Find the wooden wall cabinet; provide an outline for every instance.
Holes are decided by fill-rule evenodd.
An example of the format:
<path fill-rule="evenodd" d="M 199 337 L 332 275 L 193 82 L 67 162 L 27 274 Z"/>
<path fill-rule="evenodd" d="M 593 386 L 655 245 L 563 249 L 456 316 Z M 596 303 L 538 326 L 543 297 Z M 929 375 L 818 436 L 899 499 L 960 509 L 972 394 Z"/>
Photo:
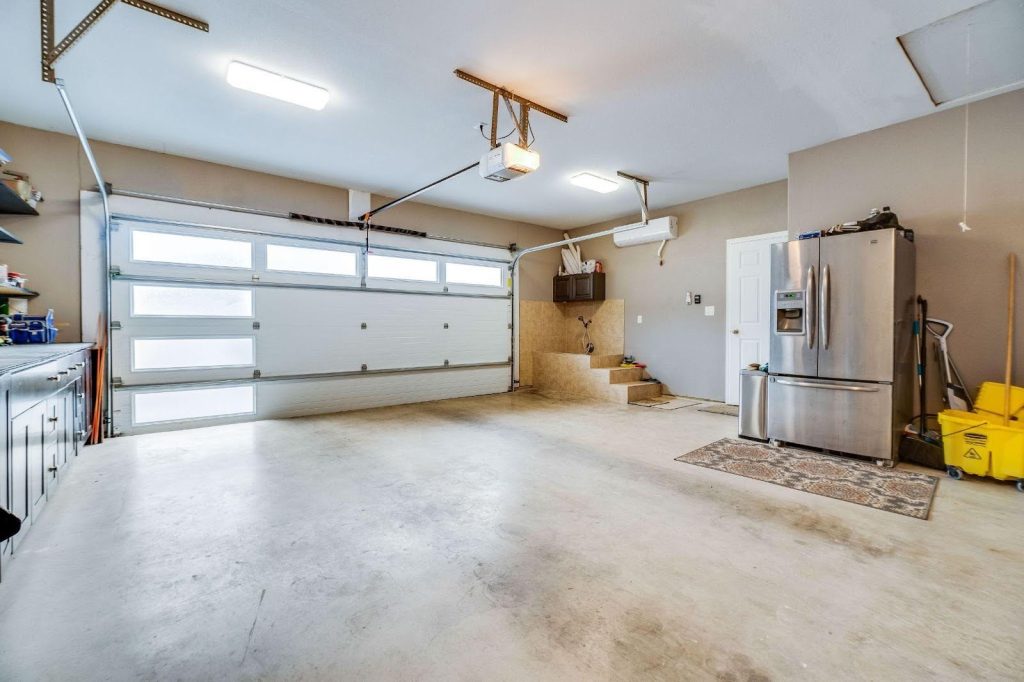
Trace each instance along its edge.
<path fill-rule="evenodd" d="M 600 301 L 605 300 L 605 273 L 588 273 L 572 275 L 555 276 L 553 280 L 553 302 L 592 301 Z"/>

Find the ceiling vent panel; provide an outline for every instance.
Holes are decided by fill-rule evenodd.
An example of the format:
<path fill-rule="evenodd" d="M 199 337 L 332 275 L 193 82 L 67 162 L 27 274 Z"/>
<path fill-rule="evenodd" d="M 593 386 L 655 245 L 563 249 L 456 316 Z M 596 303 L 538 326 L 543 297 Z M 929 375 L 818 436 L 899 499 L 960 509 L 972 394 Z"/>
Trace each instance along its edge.
<path fill-rule="evenodd" d="M 980 4 L 902 35 L 898 39 L 934 104 L 940 105 L 1024 84 L 1024 0 L 989 0 Z"/>

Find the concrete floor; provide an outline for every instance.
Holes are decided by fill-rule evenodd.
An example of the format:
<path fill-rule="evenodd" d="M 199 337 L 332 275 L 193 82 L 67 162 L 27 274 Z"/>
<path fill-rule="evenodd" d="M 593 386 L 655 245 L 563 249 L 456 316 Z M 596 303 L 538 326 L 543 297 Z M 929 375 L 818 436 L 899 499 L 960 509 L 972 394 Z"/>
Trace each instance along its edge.
<path fill-rule="evenodd" d="M 85 453 L 29 535 L 0 588 L 0 679 L 507 679 L 871 679 L 1021 679 L 1024 650 L 1024 498 L 1010 486 L 983 481 L 941 481 L 930 521 L 921 521 L 672 461 L 676 455 L 735 432 L 733 419 L 689 410 L 668 411 L 610 404 L 559 402 L 534 394 L 516 394 L 118 439 Z"/>

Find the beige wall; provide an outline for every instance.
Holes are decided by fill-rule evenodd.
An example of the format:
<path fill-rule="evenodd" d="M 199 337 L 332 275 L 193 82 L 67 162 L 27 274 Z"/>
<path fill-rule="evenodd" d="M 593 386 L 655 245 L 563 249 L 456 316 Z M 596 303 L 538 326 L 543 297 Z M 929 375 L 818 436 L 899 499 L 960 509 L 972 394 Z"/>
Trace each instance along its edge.
<path fill-rule="evenodd" d="M 652 217 L 678 216 L 680 236 L 666 245 L 664 266 L 658 267 L 656 243 L 626 248 L 616 248 L 610 236 L 580 243 L 584 258 L 597 258 L 606 266 L 608 297 L 625 299 L 625 352 L 647 364 L 650 375 L 661 380 L 671 393 L 722 400 L 725 388 L 725 272 L 727 239 L 786 230 L 786 181 L 781 181 L 651 212 Z M 637 221 L 639 211 L 635 214 L 572 231 L 573 236 Z M 701 305 L 685 305 L 686 291 L 702 295 Z M 716 306 L 716 315 L 711 318 L 704 315 L 704 306 Z M 642 325 L 635 322 L 638 315 L 644 316 Z"/>
<path fill-rule="evenodd" d="M 949 320 L 957 326 L 951 339 L 953 355 L 972 390 L 981 381 L 1002 381 L 1005 349 L 1007 254 L 1024 254 L 1024 89 L 971 104 L 946 111 L 791 154 L 789 164 L 789 227 L 792 234 L 864 216 L 871 207 L 892 206 L 904 226 L 914 229 L 916 235 L 918 292 L 930 301 L 929 315 Z M 965 120 L 969 121 L 966 169 L 969 231 L 963 234 L 957 225 L 962 215 L 963 201 Z M 1024 376 L 1020 363 L 1024 356 L 1024 328 L 1020 328 L 1016 344 L 1017 384 Z M 929 400 L 937 404 L 939 386 L 936 374 Z M 1017 317 L 1024 315 L 1024 295 L 1018 295 Z"/>
<path fill-rule="evenodd" d="M 0 244 L 0 262 L 30 277 L 29 286 L 42 294 L 29 304 L 32 314 L 54 308 L 62 341 L 77 341 L 81 334 L 79 236 L 79 191 L 96 186 L 76 139 L 66 135 L 0 122 L 0 147 L 15 159 L 9 168 L 31 175 L 32 181 L 46 196 L 38 217 L 0 216 L 0 223 L 24 241 L 23 245 Z M 292 211 L 321 216 L 348 218 L 348 192 L 344 189 L 96 141 L 93 146 L 105 179 L 119 188 L 280 212 Z M 561 233 L 543 227 L 411 202 L 381 215 L 380 223 L 422 229 L 434 235 L 501 244 L 514 242 L 524 247 L 558 239 Z M 550 298 L 550 278 L 558 269 L 554 253 L 529 256 L 522 266 L 520 295 L 524 298 Z"/>

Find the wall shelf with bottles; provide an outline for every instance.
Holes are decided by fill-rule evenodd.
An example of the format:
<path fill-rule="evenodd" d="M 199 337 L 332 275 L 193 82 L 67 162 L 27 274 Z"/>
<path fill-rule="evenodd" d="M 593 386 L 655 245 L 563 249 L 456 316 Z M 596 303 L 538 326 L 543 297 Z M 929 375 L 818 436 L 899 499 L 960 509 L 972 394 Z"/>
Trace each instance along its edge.
<path fill-rule="evenodd" d="M 11 188 L 0 182 L 0 214 L 21 215 L 29 215 L 38 216 L 39 214 L 37 210 L 31 206 Z"/>
<path fill-rule="evenodd" d="M 0 299 L 7 298 L 17 298 L 30 299 L 39 296 L 39 293 L 32 290 L 4 284 L 0 286 Z"/>

